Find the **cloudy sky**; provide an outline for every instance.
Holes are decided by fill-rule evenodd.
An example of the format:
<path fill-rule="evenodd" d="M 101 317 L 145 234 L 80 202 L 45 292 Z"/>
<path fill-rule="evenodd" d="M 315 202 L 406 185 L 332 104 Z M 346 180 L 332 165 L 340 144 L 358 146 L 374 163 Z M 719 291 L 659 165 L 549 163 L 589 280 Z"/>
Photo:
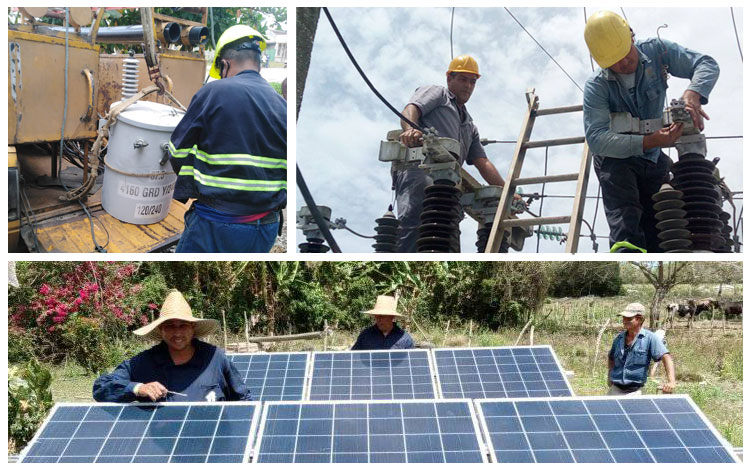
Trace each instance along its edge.
<path fill-rule="evenodd" d="M 297 128 L 297 161 L 317 203 L 333 208 L 333 219 L 343 217 L 354 231 L 372 236 L 376 218 L 381 217 L 393 197 L 388 164 L 377 161 L 379 145 L 388 131 L 399 127 L 398 118 L 387 109 L 367 87 L 346 56 L 322 11 Z M 582 92 L 544 53 L 503 8 L 455 8 L 453 30 L 453 55 L 470 54 L 477 58 L 482 76 L 467 106 L 483 138 L 514 141 L 518 135 L 526 108 L 525 91 L 532 86 L 540 98 L 540 108 L 581 104 Z M 434 84 L 445 85 L 445 71 L 451 58 L 450 26 L 451 8 L 333 8 L 329 9 L 351 51 L 377 89 L 400 111 L 418 86 Z M 705 136 L 742 136 L 742 65 L 729 8 L 623 8 L 637 38 L 655 37 L 657 27 L 667 23 L 660 36 L 716 58 L 722 70 L 705 110 L 712 119 L 706 123 Z M 583 38 L 584 8 L 518 8 L 510 8 L 511 12 L 581 87 L 593 71 Z M 721 139 L 708 141 L 709 157 L 722 157 L 719 167 L 733 191 L 742 190 L 742 139 Z M 531 140 L 583 135 L 582 112 L 558 117 L 538 117 Z M 549 174 L 577 173 L 583 145 L 550 148 L 548 160 Z M 608 252 L 608 229 L 601 205 L 595 218 L 596 199 L 588 199 L 584 218 L 595 226 L 600 252 Z M 343 252 L 372 252 L 372 240 L 359 238 L 344 230 L 332 232 Z M 491 144 L 484 149 L 505 179 L 514 148 L 513 144 Z M 522 176 L 544 175 L 544 149 L 528 150 Z M 477 222 L 467 217 L 461 224 L 462 252 L 475 252 Z M 543 208 L 543 216 L 569 215 L 573 199 L 546 198 Z M 547 184 L 546 195 L 573 195 L 575 182 Z M 667 99 L 679 98 L 689 81 L 671 76 Z M 565 247 L 558 242 L 541 240 L 540 252 L 563 252 Z M 733 9 L 740 41 L 743 37 L 742 8 Z M 579 252 L 593 252 L 591 240 L 581 237 Z M 598 184 L 593 171 L 587 195 L 596 197 Z M 586 9 L 587 15 L 604 8 L 622 13 L 619 6 L 605 6 Z M 524 252 L 535 252 L 536 237 L 527 239 Z M 541 185 L 522 187 L 525 193 L 541 192 Z M 477 170 L 468 165 L 469 172 L 482 182 Z M 538 214 L 540 203 L 535 200 L 530 209 Z M 305 203 L 298 190 L 297 209 Z M 298 242 L 305 241 L 301 231 L 297 231 Z"/>

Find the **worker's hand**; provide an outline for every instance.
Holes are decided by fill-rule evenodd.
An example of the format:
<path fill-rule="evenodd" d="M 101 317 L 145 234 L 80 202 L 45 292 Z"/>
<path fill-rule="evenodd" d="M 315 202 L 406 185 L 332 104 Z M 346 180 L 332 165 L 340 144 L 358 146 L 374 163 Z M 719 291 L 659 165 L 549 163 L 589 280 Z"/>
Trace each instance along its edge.
<path fill-rule="evenodd" d="M 686 104 L 686 109 L 691 115 L 694 125 L 699 131 L 703 131 L 704 127 L 704 123 L 703 119 L 710 120 L 709 116 L 703 111 L 701 101 L 701 95 L 693 90 L 686 90 L 683 94 L 682 98 Z"/>
<path fill-rule="evenodd" d="M 673 393 L 676 386 L 676 382 L 668 382 L 661 385 L 661 389 L 663 393 L 667 394 L 671 394 Z"/>
<path fill-rule="evenodd" d="M 138 388 L 136 395 L 140 397 L 144 397 L 148 398 L 152 401 L 157 401 L 166 397 L 168 393 L 168 389 L 158 382 L 155 381 L 153 382 L 141 384 Z"/>
<path fill-rule="evenodd" d="M 527 203 L 523 199 L 521 195 L 515 192 L 511 208 L 511 214 L 515 214 L 524 212 L 528 207 Z"/>
<path fill-rule="evenodd" d="M 422 132 L 414 128 L 410 128 L 402 133 L 399 137 L 401 143 L 410 148 L 421 146 L 423 142 L 423 137 Z"/>
<path fill-rule="evenodd" d="M 643 146 L 644 150 L 655 148 L 671 147 L 683 134 L 683 125 L 682 121 L 677 123 L 672 123 L 669 127 L 663 128 L 656 132 L 655 133 L 644 136 Z"/>

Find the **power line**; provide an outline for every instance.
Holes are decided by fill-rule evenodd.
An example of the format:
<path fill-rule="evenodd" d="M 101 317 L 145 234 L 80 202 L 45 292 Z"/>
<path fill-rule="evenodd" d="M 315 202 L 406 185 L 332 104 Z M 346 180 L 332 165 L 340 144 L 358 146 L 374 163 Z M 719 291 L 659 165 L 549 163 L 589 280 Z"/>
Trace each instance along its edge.
<path fill-rule="evenodd" d="M 588 54 L 590 61 L 592 73 L 593 72 L 595 71 L 593 60 L 593 56 L 592 58 L 591 54 Z M 586 7 L 583 7 L 584 20 L 584 24 L 588 23 L 587 22 L 587 18 Z"/>
<path fill-rule="evenodd" d="M 454 56 L 453 47 L 453 32 L 454 16 L 455 8 L 454 6 L 451 10 L 451 15 L 450 34 L 450 38 L 451 56 L 451 60 L 452 60 Z"/>
<path fill-rule="evenodd" d="M 504 7 L 505 11 L 512 17 L 527 34 L 563 72 L 574 84 L 582 93 L 584 91 L 580 86 L 567 72 L 554 58 L 534 37 L 523 25 L 510 11 L 507 7 Z"/>
<path fill-rule="evenodd" d="M 734 8 L 730 7 L 731 16 L 738 48 L 741 60 L 742 63 L 743 59 L 743 55 L 741 45 L 739 38 L 735 20 L 733 9 Z"/>
<path fill-rule="evenodd" d="M 424 129 L 404 116 L 383 97 L 370 81 L 352 54 L 329 12 L 327 7 L 322 7 L 323 10 L 336 35 L 350 60 L 363 79 L 374 94 L 394 113 L 413 128 L 419 130 L 424 133 L 428 132 Z"/>

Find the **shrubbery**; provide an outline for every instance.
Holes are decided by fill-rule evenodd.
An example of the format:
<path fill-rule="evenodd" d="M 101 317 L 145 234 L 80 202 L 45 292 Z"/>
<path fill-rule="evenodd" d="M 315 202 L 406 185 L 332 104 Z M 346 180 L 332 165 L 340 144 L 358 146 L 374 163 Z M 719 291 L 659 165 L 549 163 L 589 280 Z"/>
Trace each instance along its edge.
<path fill-rule="evenodd" d="M 128 337 L 131 330 L 147 323 L 158 314 L 155 299 L 160 299 L 165 289 L 159 282 L 139 283 L 137 263 L 91 262 L 75 263 L 55 262 L 51 263 L 25 263 L 21 272 L 21 288 L 13 290 L 13 299 L 9 299 L 9 361 L 14 362 L 26 360 L 32 355 L 43 361 L 59 362 L 67 356 L 92 372 L 102 371 L 110 365 L 112 355 L 108 349 L 114 341 Z"/>
<path fill-rule="evenodd" d="M 557 264 L 552 271 L 552 277 L 550 289 L 550 295 L 554 297 L 579 297 L 591 295 L 604 297 L 615 296 L 619 294 L 623 284 L 620 274 L 620 265 L 616 262 L 566 262 Z"/>
<path fill-rule="evenodd" d="M 19 451 L 32 437 L 45 418 L 53 404 L 51 390 L 52 378 L 50 372 L 37 361 L 33 359 L 22 368 L 10 366 L 8 377 L 8 428 L 9 452 L 14 453 Z"/>

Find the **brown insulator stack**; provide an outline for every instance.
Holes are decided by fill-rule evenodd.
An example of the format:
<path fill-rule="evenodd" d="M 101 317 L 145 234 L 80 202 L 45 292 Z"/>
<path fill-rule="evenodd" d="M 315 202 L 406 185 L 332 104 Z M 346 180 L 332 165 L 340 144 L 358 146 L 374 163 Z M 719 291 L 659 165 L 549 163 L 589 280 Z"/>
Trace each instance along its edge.
<path fill-rule="evenodd" d="M 460 252 L 460 232 L 459 225 L 461 218 L 461 205 L 460 200 L 461 192 L 451 180 L 437 180 L 431 185 L 425 188 L 425 194 L 419 229 L 419 237 L 417 241 L 417 252 L 434 253 L 455 253 Z"/>
<path fill-rule="evenodd" d="M 397 252 L 399 231 L 400 224 L 393 212 L 391 205 L 388 210 L 381 218 L 376 219 L 375 236 L 376 243 L 372 245 L 376 253 L 393 253 Z"/>
<path fill-rule="evenodd" d="M 683 192 L 684 208 L 688 224 L 687 228 L 691 233 L 692 249 L 700 251 L 719 251 L 727 244 L 721 234 L 725 224 L 719 217 L 722 212 L 721 199 L 721 194 L 718 188 L 718 180 L 714 173 L 716 168 L 714 163 L 697 154 L 687 154 L 680 157 L 680 160 L 672 165 L 672 172 L 674 176 L 672 183 L 675 188 Z"/>
<path fill-rule="evenodd" d="M 656 227 L 659 231 L 658 237 L 661 241 L 658 246 L 666 252 L 670 253 L 691 252 L 690 250 L 692 243 L 690 238 L 691 232 L 687 229 L 689 222 L 685 217 L 688 213 L 682 208 L 686 205 L 682 199 L 683 195 L 682 191 L 676 190 L 668 184 L 664 184 L 658 192 L 651 197 L 655 202 L 653 207 L 657 221 Z"/>

